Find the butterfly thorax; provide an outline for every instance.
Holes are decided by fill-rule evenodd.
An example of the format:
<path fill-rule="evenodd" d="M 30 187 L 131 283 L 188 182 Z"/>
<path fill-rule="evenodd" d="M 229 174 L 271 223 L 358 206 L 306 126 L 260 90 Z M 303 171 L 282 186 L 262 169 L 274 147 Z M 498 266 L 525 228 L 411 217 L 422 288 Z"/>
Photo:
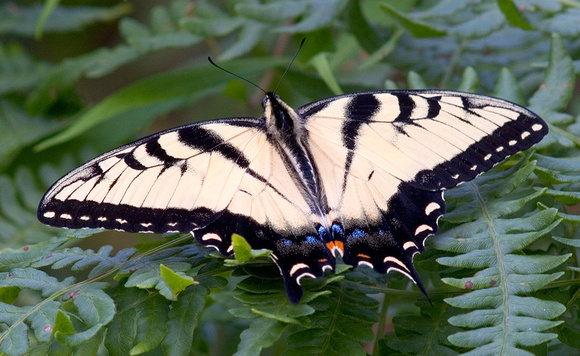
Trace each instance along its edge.
<path fill-rule="evenodd" d="M 294 122 L 297 121 L 299 123 L 298 117 L 295 111 L 283 102 L 279 97 L 272 93 L 268 93 L 264 100 L 265 117 L 271 119 L 271 124 L 269 121 L 268 125 L 271 126 L 283 141 L 291 140 L 295 134 L 294 130 L 295 126 Z"/>
<path fill-rule="evenodd" d="M 268 92 L 263 101 L 264 112 L 263 117 L 266 123 L 268 135 L 283 157 L 287 167 L 292 173 L 297 185 L 301 186 L 304 196 L 309 203 L 313 211 L 324 220 L 327 203 L 320 183 L 317 178 L 316 168 L 303 142 L 305 141 L 304 134 L 305 130 L 303 126 L 303 121 L 297 112 L 272 92 Z"/>

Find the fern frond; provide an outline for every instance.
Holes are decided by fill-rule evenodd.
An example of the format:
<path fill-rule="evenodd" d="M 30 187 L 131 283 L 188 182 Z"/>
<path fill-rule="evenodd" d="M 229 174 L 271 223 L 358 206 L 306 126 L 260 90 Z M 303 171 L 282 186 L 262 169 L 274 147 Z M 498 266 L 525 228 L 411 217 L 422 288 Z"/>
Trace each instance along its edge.
<path fill-rule="evenodd" d="M 160 344 L 167 334 L 167 324 L 169 317 L 170 305 L 165 298 L 158 294 L 135 288 L 116 288 L 112 294 L 117 306 L 117 312 L 108 329 L 104 344 L 112 355 L 119 355 L 138 354 L 152 350 Z"/>
<path fill-rule="evenodd" d="M 446 321 L 451 317 L 458 314 L 458 310 L 440 301 L 434 301 L 432 305 L 425 302 L 420 302 L 416 305 L 420 307 L 420 315 L 406 315 L 396 316 L 392 319 L 395 330 L 395 334 L 388 334 L 384 339 L 380 340 L 381 354 L 396 351 L 403 353 L 409 353 L 417 355 L 457 355 L 457 352 L 448 340 L 448 336 L 456 333 L 462 329 L 451 325 Z"/>
<path fill-rule="evenodd" d="M 0 95 L 4 95 L 10 93 L 18 92 L 31 89 L 43 74 L 49 67 L 47 64 L 36 60 L 25 52 L 23 48 L 15 44 L 9 45 L 0 45 L 0 62 L 2 65 L 0 68 Z"/>
<path fill-rule="evenodd" d="M 162 343 L 163 348 L 166 354 L 188 354 L 192 346 L 194 331 L 197 326 L 199 317 L 205 305 L 205 298 L 209 290 L 202 286 L 197 285 L 190 288 L 182 293 L 177 301 L 172 304 L 172 308 L 169 312 L 169 318 L 167 326 L 167 336 Z"/>
<path fill-rule="evenodd" d="M 550 321 L 563 313 L 566 307 L 558 303 L 520 295 L 537 291 L 562 276 L 563 272 L 544 274 L 549 270 L 558 267 L 568 259 L 571 255 L 553 256 L 525 256 L 519 252 L 533 242 L 552 231 L 560 222 L 555 209 L 527 212 L 526 205 L 541 196 L 544 191 L 539 190 L 530 194 L 524 182 L 533 170 L 535 163 L 524 160 L 510 169 L 497 175 L 481 177 L 453 191 L 447 198 L 456 201 L 474 200 L 447 214 L 449 221 L 467 221 L 440 234 L 433 239 L 432 245 L 436 248 L 459 254 L 452 257 L 443 257 L 436 260 L 442 264 L 451 267 L 477 271 L 473 276 L 458 278 L 442 278 L 445 283 L 471 292 L 444 300 L 452 306 L 464 309 L 477 309 L 468 313 L 454 316 L 448 320 L 453 325 L 473 330 L 452 334 L 449 339 L 456 347 L 475 348 L 473 352 L 484 354 L 495 354 L 523 352 L 521 348 L 536 345 L 555 338 L 556 334 L 543 332 L 558 325 L 560 321 Z"/>
<path fill-rule="evenodd" d="M 31 117 L 21 108 L 4 99 L 0 99 L 0 142 L 3 142 L 0 146 L 0 169 L 6 168 L 18 154 L 22 149 L 35 142 L 53 133 L 62 126 L 58 122 L 50 121 L 40 117 Z"/>
<path fill-rule="evenodd" d="M 83 27 L 97 22 L 111 20 L 119 17 L 129 12 L 130 8 L 127 4 L 120 4 L 116 6 L 106 7 L 74 6 L 57 6 L 44 24 L 43 32 L 63 32 L 79 30 Z M 39 3 L 28 6 L 17 5 L 16 2 L 5 6 L 0 7 L 0 21 L 3 25 L 0 31 L 1 34 L 9 34 L 23 36 L 34 37 L 38 21 L 43 11 L 43 4 Z"/>
<path fill-rule="evenodd" d="M 315 354 L 320 355 L 339 355 L 343 354 L 354 355 L 366 355 L 363 343 L 371 343 L 375 337 L 372 327 L 378 320 L 377 310 L 379 303 L 362 291 L 359 285 L 345 280 L 340 280 L 335 283 L 330 283 L 324 286 L 324 289 L 329 290 L 331 294 L 320 296 L 308 304 L 316 310 L 309 318 L 312 324 L 310 328 L 297 331 L 288 337 L 288 354 L 293 355 Z"/>
<path fill-rule="evenodd" d="M 43 191 L 35 181 L 30 169 L 22 168 L 16 171 L 15 178 L 10 178 L 4 175 L 0 175 L 0 242 L 4 248 L 18 247 L 25 252 L 31 251 L 30 244 L 49 241 L 53 235 L 49 232 L 54 230 L 49 228 L 39 223 L 36 217 L 36 205 Z M 35 248 L 36 251 L 41 248 Z"/>
<path fill-rule="evenodd" d="M 90 339 L 106 325 L 112 318 L 115 312 L 114 303 L 110 297 L 100 289 L 107 285 L 103 283 L 93 283 L 89 285 L 78 285 L 74 290 L 70 289 L 75 278 L 69 277 L 61 281 L 38 270 L 30 269 L 14 269 L 10 272 L 0 273 L 0 288 L 13 287 L 38 291 L 46 299 L 34 306 L 18 307 L 0 303 L 0 323 L 10 326 L 0 334 L 0 351 L 10 354 L 23 354 L 29 347 L 27 340 L 33 337 L 33 342 L 47 342 L 53 335 L 61 342 L 73 347 Z M 65 304 L 69 306 L 67 314 L 60 311 Z M 71 336 L 69 329 L 81 330 Z M 57 324 L 57 317 L 59 310 L 61 314 L 61 321 Z M 64 332 L 58 328 L 67 325 Z M 26 333 L 30 329 L 34 334 Z"/>
<path fill-rule="evenodd" d="M 180 22 L 187 18 L 186 3 L 182 2 L 181 4 L 170 8 L 158 6 L 151 12 L 151 23 L 147 25 L 142 24 L 132 19 L 123 19 L 120 24 L 120 32 L 126 43 L 111 49 L 102 48 L 87 54 L 66 60 L 50 69 L 38 84 L 29 98 L 28 105 L 29 112 L 37 113 L 43 112 L 58 99 L 55 90 L 62 91 L 64 87 L 68 88 L 82 77 L 95 78 L 104 76 L 124 65 L 142 57 L 150 53 L 170 48 L 181 48 L 191 46 L 202 41 L 202 38 L 180 28 Z"/>
<path fill-rule="evenodd" d="M 31 265 L 36 268 L 49 266 L 53 269 L 58 269 L 71 266 L 70 267 L 73 272 L 77 272 L 92 267 L 88 277 L 92 278 L 104 273 L 111 269 L 118 268 L 123 263 L 136 253 L 136 249 L 132 248 L 128 248 L 118 251 L 115 256 L 111 256 L 114 247 L 106 245 L 102 247 L 96 252 L 90 249 L 84 250 L 78 247 L 69 248 L 62 251 L 58 251 L 47 254 L 40 260 Z"/>

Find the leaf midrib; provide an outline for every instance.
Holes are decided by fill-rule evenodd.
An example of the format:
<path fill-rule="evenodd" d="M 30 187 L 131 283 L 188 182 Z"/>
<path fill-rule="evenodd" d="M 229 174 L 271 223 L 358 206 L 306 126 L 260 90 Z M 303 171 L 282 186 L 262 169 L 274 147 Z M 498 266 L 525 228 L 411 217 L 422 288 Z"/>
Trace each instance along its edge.
<path fill-rule="evenodd" d="M 501 337 L 498 354 L 500 356 L 506 354 L 507 342 L 507 336 L 509 332 L 509 327 L 508 323 L 509 317 L 509 300 L 507 281 L 507 275 L 504 268 L 505 264 L 497 230 L 495 228 L 494 220 L 490 214 L 487 205 L 476 184 L 472 182 L 468 183 L 473 192 L 482 213 L 482 217 L 485 221 L 489 230 L 489 235 L 492 241 L 494 250 L 496 257 L 496 264 L 499 275 L 499 282 L 498 286 L 502 292 L 502 319 L 501 326 L 503 331 Z"/>

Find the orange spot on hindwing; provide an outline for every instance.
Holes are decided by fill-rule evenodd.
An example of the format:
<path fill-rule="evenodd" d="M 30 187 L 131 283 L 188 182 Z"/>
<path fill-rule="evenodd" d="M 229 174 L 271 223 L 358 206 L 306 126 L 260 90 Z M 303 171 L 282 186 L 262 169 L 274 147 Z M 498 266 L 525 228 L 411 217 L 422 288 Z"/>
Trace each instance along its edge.
<path fill-rule="evenodd" d="M 331 253 L 331 254 L 335 255 L 335 252 L 338 251 L 338 252 L 342 257 L 344 254 L 344 245 L 342 241 L 335 240 L 327 243 L 326 242 L 326 247 L 328 248 Z"/>

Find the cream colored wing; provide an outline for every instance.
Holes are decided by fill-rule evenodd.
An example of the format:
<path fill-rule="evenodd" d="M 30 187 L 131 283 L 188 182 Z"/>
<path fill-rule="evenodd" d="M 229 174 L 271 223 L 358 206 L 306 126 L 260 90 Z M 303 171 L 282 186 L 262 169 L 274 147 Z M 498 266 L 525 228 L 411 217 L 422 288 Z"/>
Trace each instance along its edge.
<path fill-rule="evenodd" d="M 266 197 L 274 195 L 280 199 L 275 202 L 299 225 L 308 224 L 309 208 L 296 185 L 292 184 L 292 179 L 279 160 L 272 158 L 272 148 L 263 131 L 263 123 L 255 119 L 234 119 L 188 125 L 156 134 L 121 147 L 96 158 L 71 172 L 54 184 L 45 195 L 39 207 L 39 217 L 42 222 L 52 225 L 73 228 L 85 227 L 115 229 L 133 232 L 149 232 L 190 231 L 205 226 L 216 219 L 231 205 L 239 215 L 245 213 L 243 205 L 259 201 L 254 207 L 262 205 L 265 211 L 273 207 Z M 286 220 L 271 216 L 269 221 L 281 230 L 291 229 Z M 272 171 L 280 169 L 279 174 L 273 177 Z M 263 213 L 259 220 L 266 222 Z"/>
<path fill-rule="evenodd" d="M 304 144 L 310 150 L 326 195 L 335 246 L 344 254 L 344 260 L 351 265 L 366 265 L 382 273 L 392 269 L 398 270 L 417 282 L 418 278 L 412 264 L 412 255 L 423 250 L 425 238 L 437 231 L 437 220 L 445 211 L 442 190 L 472 179 L 512 154 L 530 147 L 547 134 L 547 125 L 536 115 L 523 107 L 498 99 L 470 94 L 442 91 L 380 91 L 345 95 L 321 100 L 298 109 L 308 133 Z"/>
<path fill-rule="evenodd" d="M 188 125 L 159 133 L 118 148 L 92 160 L 63 177 L 50 188 L 39 205 L 38 217 L 41 222 L 54 226 L 72 228 L 102 228 L 136 232 L 192 232 L 201 244 L 214 247 L 226 255 L 232 255 L 231 235 L 235 233 L 245 237 L 252 247 L 270 249 L 284 276 L 290 300 L 297 303 L 301 296 L 300 279 L 304 276 L 322 276 L 324 269 L 334 269 L 334 260 L 318 236 L 319 218 L 312 213 L 313 209 L 306 201 L 297 179 L 287 168 L 275 145 L 268 137 L 263 119 L 238 118 L 210 121 Z"/>

